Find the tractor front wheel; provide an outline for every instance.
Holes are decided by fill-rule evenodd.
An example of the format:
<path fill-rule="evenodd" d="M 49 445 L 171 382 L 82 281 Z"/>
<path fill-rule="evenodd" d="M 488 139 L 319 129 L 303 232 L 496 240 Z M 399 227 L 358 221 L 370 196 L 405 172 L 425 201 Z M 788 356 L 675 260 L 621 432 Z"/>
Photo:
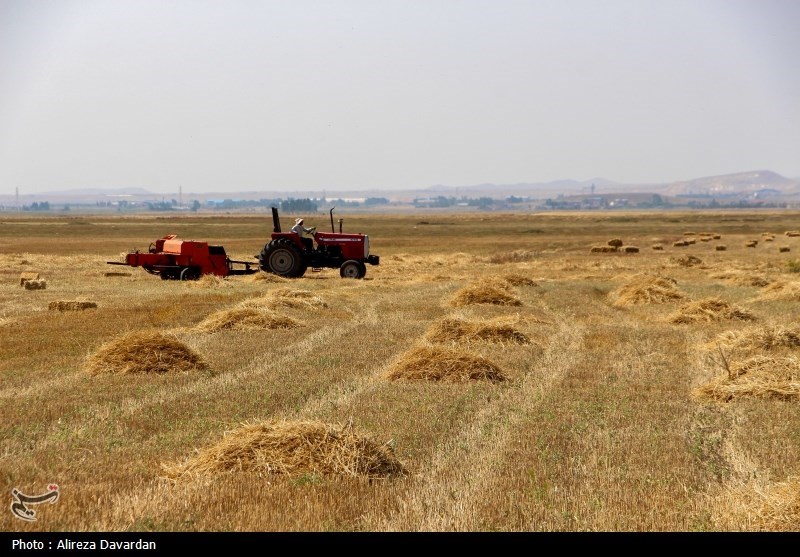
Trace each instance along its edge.
<path fill-rule="evenodd" d="M 278 275 L 293 278 L 299 277 L 303 275 L 307 268 L 307 264 L 302 253 L 291 241 L 284 239 L 278 239 L 269 243 L 262 251 L 260 257 L 261 269 Z"/>
<path fill-rule="evenodd" d="M 340 276 L 343 278 L 351 278 L 360 279 L 364 277 L 366 273 L 366 267 L 363 262 L 355 260 L 347 260 L 340 266 Z"/>

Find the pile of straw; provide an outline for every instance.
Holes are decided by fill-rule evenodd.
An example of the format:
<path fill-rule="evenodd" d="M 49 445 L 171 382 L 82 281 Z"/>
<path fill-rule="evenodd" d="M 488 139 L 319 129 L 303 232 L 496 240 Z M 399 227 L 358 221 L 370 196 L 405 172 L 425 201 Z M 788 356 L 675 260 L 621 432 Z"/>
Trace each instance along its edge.
<path fill-rule="evenodd" d="M 48 306 L 48 310 L 69 311 L 79 311 L 97 307 L 97 303 L 89 301 L 51 301 Z"/>
<path fill-rule="evenodd" d="M 224 278 L 213 274 L 205 274 L 196 280 L 186 281 L 187 286 L 194 288 L 215 288 L 232 287 L 232 284 Z"/>
<path fill-rule="evenodd" d="M 312 309 L 327 308 L 328 304 L 321 298 L 310 291 L 296 290 L 285 288 L 280 288 L 260 297 L 247 299 L 239 303 L 239 307 L 277 309 L 275 308 L 285 307 L 297 309 Z"/>
<path fill-rule="evenodd" d="M 733 362 L 729 364 L 727 373 L 698 388 L 693 391 L 694 396 L 699 399 L 726 402 L 743 397 L 773 397 L 785 399 L 800 399 L 800 360 L 795 357 L 776 357 L 757 355 L 740 362 Z"/>
<path fill-rule="evenodd" d="M 763 287 L 771 283 L 768 279 L 760 275 L 752 275 L 745 271 L 733 271 L 721 273 L 713 274 L 711 278 L 721 279 L 733 284 L 741 286 Z"/>
<path fill-rule="evenodd" d="M 751 313 L 745 310 L 732 305 L 725 301 L 718 298 L 708 298 L 698 301 L 690 302 L 682 306 L 673 314 L 668 319 L 670 322 L 678 324 L 687 324 L 701 322 L 710 322 L 724 320 L 731 320 L 752 321 L 757 318 Z"/>
<path fill-rule="evenodd" d="M 762 300 L 800 300 L 800 282 L 796 281 L 776 281 L 765 287 L 759 298 Z"/>
<path fill-rule="evenodd" d="M 726 349 L 735 351 L 756 352 L 773 351 L 777 349 L 789 349 L 800 348 L 800 327 L 769 326 L 757 328 L 750 328 L 724 332 L 718 335 L 714 341 L 708 345 L 709 348 L 719 346 Z"/>
<path fill-rule="evenodd" d="M 538 284 L 533 280 L 523 275 L 517 274 L 508 274 L 503 276 L 503 280 L 507 283 L 512 286 L 538 286 Z"/>
<path fill-rule="evenodd" d="M 486 322 L 473 322 L 460 319 L 446 319 L 431 327 L 425 336 L 430 342 L 447 343 L 461 342 L 465 343 L 476 342 L 485 342 L 505 344 L 530 344 L 531 340 L 525 335 L 510 324 Z"/>
<path fill-rule="evenodd" d="M 662 304 L 680 300 L 686 296 L 675 287 L 677 283 L 673 278 L 645 274 L 636 276 L 618 289 L 610 294 L 613 307 L 624 307 L 642 304 Z"/>
<path fill-rule="evenodd" d="M 106 374 L 169 373 L 186 373 L 206 370 L 208 366 L 200 356 L 174 336 L 156 331 L 140 331 L 123 335 L 101 345 L 99 349 L 86 358 L 85 371 L 91 375 Z"/>
<path fill-rule="evenodd" d="M 614 246 L 603 245 L 601 246 L 592 246 L 590 250 L 591 253 L 616 253 L 620 250 Z"/>
<path fill-rule="evenodd" d="M 485 282 L 479 282 L 461 289 L 454 296 L 449 303 L 453 306 L 457 307 L 484 304 L 507 306 L 521 306 L 522 302 L 516 297 L 501 286 L 494 286 Z"/>
<path fill-rule="evenodd" d="M 289 317 L 277 314 L 266 308 L 242 307 L 235 307 L 230 309 L 220 310 L 208 316 L 193 329 L 198 332 L 212 333 L 224 330 L 262 330 L 289 329 L 299 327 L 300 323 Z"/>
<path fill-rule="evenodd" d="M 692 267 L 702 265 L 702 260 L 695 256 L 689 255 L 685 255 L 683 256 L 670 258 L 674 263 L 680 266 L 687 267 Z"/>
<path fill-rule="evenodd" d="M 385 377 L 390 380 L 461 382 L 480 380 L 486 380 L 494 382 L 500 382 L 508 380 L 502 369 L 483 357 L 467 354 L 453 350 L 439 347 L 419 347 L 408 352 L 386 371 Z"/>
<path fill-rule="evenodd" d="M 247 276 L 247 280 L 253 282 L 280 283 L 285 283 L 292 280 L 272 273 L 261 271 Z"/>
<path fill-rule="evenodd" d="M 378 479 L 407 474 L 404 467 L 395 457 L 392 447 L 388 443 L 380 444 L 355 430 L 352 425 L 340 426 L 327 424 L 317 421 L 281 421 L 273 420 L 241 424 L 239 428 L 226 433 L 221 441 L 200 451 L 192 458 L 182 463 L 161 465 L 168 478 L 176 480 L 241 472 L 252 472 L 262 475 L 283 475 L 296 477 L 305 475 L 362 477 Z"/>

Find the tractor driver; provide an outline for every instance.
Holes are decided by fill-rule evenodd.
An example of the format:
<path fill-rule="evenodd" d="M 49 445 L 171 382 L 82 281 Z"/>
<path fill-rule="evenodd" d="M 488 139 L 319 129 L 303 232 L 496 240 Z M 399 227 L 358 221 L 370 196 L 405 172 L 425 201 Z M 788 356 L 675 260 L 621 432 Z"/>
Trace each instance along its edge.
<path fill-rule="evenodd" d="M 301 239 L 307 251 L 313 251 L 313 234 L 317 227 L 307 228 L 303 227 L 304 220 L 301 218 L 297 218 L 295 224 L 291 229 L 291 231 L 297 234 Z"/>

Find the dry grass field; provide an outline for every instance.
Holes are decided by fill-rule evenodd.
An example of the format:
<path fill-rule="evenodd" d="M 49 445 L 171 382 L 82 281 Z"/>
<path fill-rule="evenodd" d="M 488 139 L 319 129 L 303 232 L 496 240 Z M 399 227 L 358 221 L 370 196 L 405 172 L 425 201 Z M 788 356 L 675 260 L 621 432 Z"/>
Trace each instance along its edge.
<path fill-rule="evenodd" d="M 621 213 L 345 215 L 344 231 L 368 233 L 381 262 L 361 280 L 343 279 L 331 268 L 290 280 L 263 274 L 193 282 L 163 281 L 138 269 L 105 264 L 166 234 L 224 245 L 232 259 L 252 260 L 267 240 L 272 226 L 267 215 L 168 215 L 131 217 L 2 215 L 0 222 L 0 468 L 5 492 L 42 493 L 48 484 L 59 484 L 60 500 L 36 508 L 38 521 L 26 522 L 0 511 L 3 531 L 795 531 L 800 523 L 800 264 L 800 237 L 785 233 L 800 228 L 798 212 L 722 211 L 681 213 Z M 326 228 L 326 215 L 306 216 L 307 224 Z M 22 273 L 38 274 L 30 288 L 20 284 Z"/>

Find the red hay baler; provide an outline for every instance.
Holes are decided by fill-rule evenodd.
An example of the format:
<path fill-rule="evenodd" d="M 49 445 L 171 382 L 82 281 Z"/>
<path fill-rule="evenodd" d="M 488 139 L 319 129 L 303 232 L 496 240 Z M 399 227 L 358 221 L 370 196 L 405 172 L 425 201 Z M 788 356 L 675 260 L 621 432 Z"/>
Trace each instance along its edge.
<path fill-rule="evenodd" d="M 132 267 L 141 267 L 149 273 L 160 276 L 162 280 L 195 280 L 204 275 L 213 275 L 221 277 L 252 274 L 258 272 L 258 263 L 232 260 L 228 257 L 223 246 L 210 245 L 206 242 L 188 241 L 179 239 L 174 235 L 167 235 L 150 245 L 148 252 L 133 251 L 125 255 L 124 262 L 106 262 L 113 265 L 124 265 Z M 245 268 L 235 268 L 235 265 L 243 265 Z"/>

